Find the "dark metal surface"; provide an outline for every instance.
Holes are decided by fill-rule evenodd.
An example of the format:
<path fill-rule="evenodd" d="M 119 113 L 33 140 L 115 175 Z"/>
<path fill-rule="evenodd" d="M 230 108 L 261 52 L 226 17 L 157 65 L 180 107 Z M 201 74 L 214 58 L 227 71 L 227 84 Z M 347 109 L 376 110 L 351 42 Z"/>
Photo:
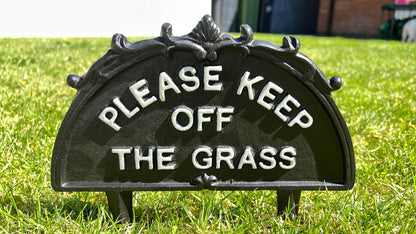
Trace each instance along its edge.
<path fill-rule="evenodd" d="M 277 214 L 285 219 L 290 218 L 288 219 L 293 219 L 297 216 L 299 209 L 299 204 L 301 195 L 301 191 L 297 191 L 297 190 L 293 191 L 283 190 L 278 190 L 277 193 L 277 206 L 278 210 Z"/>
<path fill-rule="evenodd" d="M 122 222 L 129 222 L 133 220 L 132 199 L 132 192 L 130 191 L 114 192 L 116 191 L 107 191 L 106 194 L 108 201 L 110 211 L 112 214 L 114 219 L 116 219 Z"/>
<path fill-rule="evenodd" d="M 204 16 L 191 33 L 180 37 L 172 36 L 171 24 L 164 24 L 158 38 L 131 43 L 121 34 L 114 35 L 110 50 L 94 64 L 84 76 L 68 75 L 68 84 L 79 90 L 60 128 L 53 152 L 51 178 L 53 188 L 58 191 L 106 191 L 113 214 L 124 219 L 131 219 L 131 203 L 125 201 L 130 199 L 131 191 L 162 190 L 197 190 L 204 189 L 227 190 L 243 190 L 264 189 L 277 190 L 280 195 L 279 211 L 283 211 L 283 202 L 293 209 L 299 201 L 301 190 L 343 190 L 353 188 L 355 177 L 355 165 L 353 147 L 347 127 L 330 93 L 340 88 L 343 82 L 337 75 L 328 80 L 310 59 L 299 52 L 300 42 L 296 37 L 284 37 L 281 47 L 271 42 L 254 40 L 251 28 L 247 25 L 241 25 L 241 36 L 237 39 L 221 32 L 210 16 Z"/>

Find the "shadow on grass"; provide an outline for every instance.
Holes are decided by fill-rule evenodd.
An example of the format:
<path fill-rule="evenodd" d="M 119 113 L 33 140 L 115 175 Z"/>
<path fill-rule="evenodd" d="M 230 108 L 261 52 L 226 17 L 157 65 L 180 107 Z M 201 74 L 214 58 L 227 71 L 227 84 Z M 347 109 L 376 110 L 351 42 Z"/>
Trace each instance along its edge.
<path fill-rule="evenodd" d="M 75 220 L 92 221 L 98 219 L 100 215 L 105 215 L 104 219 L 108 219 L 109 215 L 102 211 L 102 206 L 106 205 L 101 202 L 86 202 L 79 199 L 70 197 L 58 200 L 45 197 L 36 199 L 34 198 L 25 197 L 25 195 L 10 195 L 0 198 L 1 212 L 8 217 L 20 222 L 29 219 L 38 220 L 46 218 L 54 218 L 58 217 L 69 218 Z"/>
<path fill-rule="evenodd" d="M 265 231 L 276 226 L 275 221 L 280 219 L 277 214 L 276 194 L 273 192 L 266 196 L 262 203 L 266 203 L 266 206 L 261 203 L 256 204 L 252 201 L 260 198 L 252 191 L 247 191 L 236 194 L 236 192 L 231 192 L 221 193 L 218 198 L 218 192 L 208 191 L 188 192 L 176 191 L 161 195 L 160 194 L 146 195 L 146 199 L 141 200 L 140 192 L 133 192 L 133 214 L 134 220 L 129 224 L 151 230 L 156 229 L 165 230 L 169 229 L 172 225 L 184 228 L 189 232 L 198 231 L 202 227 L 206 228 L 214 224 L 225 227 L 235 226 L 241 226 L 250 229 L 257 225 L 262 226 Z M 59 207 L 63 207 L 57 212 L 64 214 L 74 220 L 92 221 L 100 219 L 104 222 L 112 222 L 112 216 L 106 203 L 104 197 L 101 202 L 87 202 L 74 198 L 64 200 Z M 200 200 L 199 197 L 205 197 Z"/>
<path fill-rule="evenodd" d="M 57 212 L 63 213 L 68 217 L 75 220 L 83 219 L 85 221 L 90 221 L 95 220 L 99 218 L 99 215 L 103 215 L 108 216 L 101 212 L 101 207 L 105 204 L 99 203 L 95 203 L 82 201 L 78 199 L 67 199 L 61 206 L 61 210 Z"/>
<path fill-rule="evenodd" d="M 278 219 L 274 192 L 267 196 L 263 201 L 267 204 L 253 202 L 253 199 L 259 199 L 252 191 L 236 194 L 236 192 L 200 191 L 196 192 L 174 192 L 152 203 L 148 203 L 149 200 L 142 203 L 136 201 L 136 204 L 143 204 L 133 206 L 134 222 L 138 224 L 144 224 L 150 229 L 159 227 L 160 225 L 165 226 L 173 225 L 186 229 L 181 231 L 188 232 L 204 232 L 205 228 L 220 227 L 239 227 L 245 229 L 250 230 L 255 226 L 263 226 L 262 230 L 266 231 L 275 225 L 273 220 Z"/>
<path fill-rule="evenodd" d="M 169 231 L 172 225 L 186 232 L 195 232 L 202 231 L 214 224 L 220 227 L 238 227 L 250 230 L 259 224 L 264 232 L 275 226 L 274 221 L 276 217 L 276 204 L 272 201 L 276 198 L 274 194 L 264 200 L 269 205 L 259 206 L 254 204 L 252 199 L 259 199 L 253 192 L 249 193 L 236 194 L 231 192 L 219 194 L 211 191 L 209 192 L 198 192 L 204 194 L 197 194 L 190 192 L 173 192 L 165 194 L 156 194 L 143 197 L 136 194 L 133 207 L 134 221 L 127 225 L 150 230 L 160 230 Z M 42 220 L 66 220 L 81 224 L 81 228 L 85 228 L 94 221 L 95 225 L 104 224 L 115 225 L 104 197 L 104 193 L 93 198 L 88 192 L 84 198 L 82 194 L 66 196 L 41 197 L 27 198 L 22 195 L 11 196 L 0 198 L 3 205 L 8 205 L 9 209 L 5 209 L 13 219 L 30 225 L 31 220 L 38 224 Z"/>

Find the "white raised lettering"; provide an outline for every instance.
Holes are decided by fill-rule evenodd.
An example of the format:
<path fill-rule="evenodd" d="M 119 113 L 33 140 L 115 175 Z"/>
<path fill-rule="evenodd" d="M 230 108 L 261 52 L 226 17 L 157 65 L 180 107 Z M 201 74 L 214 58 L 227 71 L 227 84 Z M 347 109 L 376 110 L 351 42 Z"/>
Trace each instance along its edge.
<path fill-rule="evenodd" d="M 159 98 L 163 103 L 165 100 L 165 91 L 171 89 L 172 89 L 178 94 L 182 92 L 180 90 L 173 81 L 171 77 L 165 72 L 161 72 L 159 75 Z"/>
<path fill-rule="evenodd" d="M 199 107 L 198 110 L 197 116 L 198 120 L 197 127 L 197 131 L 201 132 L 203 130 L 203 126 L 202 126 L 204 122 L 210 122 L 211 120 L 211 116 L 206 116 L 204 115 L 213 114 L 215 111 L 215 107 L 210 106 L 206 106 L 204 107 Z"/>
<path fill-rule="evenodd" d="M 199 83 L 199 79 L 196 75 L 195 77 L 196 72 L 197 72 L 195 68 L 191 66 L 184 66 L 179 72 L 179 77 L 182 81 L 187 82 L 191 82 L 195 85 L 191 86 L 188 86 L 190 85 L 184 83 L 181 86 L 185 91 L 190 92 L 194 91 L 199 88 L 200 82 Z M 187 74 L 188 72 L 192 74 L 192 76 L 188 76 Z"/>
<path fill-rule="evenodd" d="M 292 111 L 292 109 L 288 104 L 289 102 L 293 104 L 296 108 L 300 107 L 300 103 L 292 96 L 289 93 L 276 107 L 276 108 L 274 111 L 274 113 L 283 121 L 285 122 L 290 118 L 282 113 L 281 112 L 282 109 L 286 110 L 288 112 Z"/>
<path fill-rule="evenodd" d="M 177 130 L 182 131 L 186 131 L 190 129 L 192 127 L 193 123 L 193 110 L 185 106 L 178 106 L 173 112 L 171 116 L 171 121 L 173 125 Z M 184 113 L 185 115 L 188 119 L 188 123 L 184 126 L 183 126 L 177 122 L 177 117 L 180 113 Z"/>
<path fill-rule="evenodd" d="M 172 160 L 173 160 L 173 154 L 175 151 L 175 147 L 171 146 L 169 147 L 157 147 L 157 158 L 158 170 L 174 170 L 176 165 L 175 164 Z"/>
<path fill-rule="evenodd" d="M 260 152 L 260 158 L 269 162 L 271 164 L 269 165 L 268 165 L 262 162 L 259 163 L 260 167 L 267 170 L 275 168 L 276 164 L 276 161 L 274 157 L 277 153 L 277 151 L 275 148 L 271 147 L 264 147 Z M 270 155 L 272 156 L 268 156 L 268 154 Z"/>
<path fill-rule="evenodd" d="M 283 92 L 283 89 L 279 86 L 269 81 L 263 88 L 256 102 L 268 110 L 271 110 L 273 106 L 274 105 L 270 103 L 265 101 L 265 98 L 267 98 L 271 100 L 272 102 L 275 98 L 275 95 L 270 92 L 271 90 L 275 91 L 280 94 Z"/>
<path fill-rule="evenodd" d="M 231 122 L 232 117 L 231 115 L 234 111 L 234 107 L 230 107 L 232 106 L 228 107 L 218 107 L 217 110 L 217 132 L 222 131 L 223 127 L 223 123 L 226 122 Z M 223 114 L 229 114 L 228 116 L 224 116 Z"/>
<path fill-rule="evenodd" d="M 152 147 L 148 148 L 148 151 L 147 156 L 143 155 L 143 153 L 140 147 L 135 147 L 134 150 L 135 168 L 138 170 L 140 169 L 140 163 L 141 161 L 145 161 L 149 164 L 148 165 L 149 170 L 153 170 L 153 154 L 154 148 Z"/>
<path fill-rule="evenodd" d="M 238 86 L 237 93 L 239 95 L 241 95 L 244 88 L 246 88 L 248 94 L 249 100 L 254 100 L 255 94 L 253 87 L 253 84 L 263 80 L 264 79 L 262 76 L 258 76 L 254 78 L 249 80 L 249 78 L 250 72 L 246 71 L 241 78 L 239 88 Z"/>
<path fill-rule="evenodd" d="M 283 169 L 291 169 L 295 167 L 296 163 L 296 157 L 295 159 L 296 153 L 296 149 L 292 147 L 289 146 L 284 148 L 280 151 L 279 156 L 281 159 L 289 162 L 289 165 L 285 165 L 283 162 L 279 162 L 279 166 Z M 290 155 L 292 156 L 289 156 Z"/>
<path fill-rule="evenodd" d="M 223 161 L 226 162 L 230 169 L 234 169 L 233 160 L 233 159 L 235 156 L 234 148 L 229 146 L 219 146 L 216 150 L 216 169 L 220 169 L 222 160 Z"/>
<path fill-rule="evenodd" d="M 252 169 L 257 169 L 257 168 L 254 157 L 255 155 L 255 153 L 252 147 L 248 146 L 247 146 L 244 151 L 241 157 L 238 167 L 238 169 L 242 169 L 242 168 L 244 164 L 248 164 L 251 165 Z"/>
<path fill-rule="evenodd" d="M 112 153 L 114 153 L 118 154 L 119 164 L 119 169 L 121 170 L 125 170 L 125 154 L 127 154 L 131 153 L 132 148 L 113 148 L 112 151 Z"/>
<path fill-rule="evenodd" d="M 129 89 L 132 94 L 141 106 L 143 108 L 144 108 L 156 101 L 157 101 L 157 98 L 153 96 L 152 96 L 149 98 L 145 99 L 145 96 L 149 94 L 151 92 L 150 91 L 147 86 L 147 81 L 144 79 L 142 79 L 130 86 Z"/>
<path fill-rule="evenodd" d="M 214 74 L 214 75 L 209 72 L 214 71 L 220 72 L 221 70 L 222 72 L 222 66 L 220 65 L 216 65 L 218 66 L 205 66 L 204 69 L 204 90 L 207 91 L 221 91 L 222 89 L 222 83 L 220 82 L 215 83 L 211 84 L 209 83 L 212 82 L 219 81 L 219 76 L 218 74 Z"/>
<path fill-rule="evenodd" d="M 201 146 L 194 150 L 194 151 L 192 154 L 192 162 L 196 169 L 207 169 L 211 168 L 212 164 L 212 155 L 213 151 L 210 147 L 206 146 Z M 197 157 L 199 153 L 204 153 L 208 156 L 207 157 L 203 157 L 202 160 L 205 164 L 206 165 L 202 165 L 198 162 Z"/>
<path fill-rule="evenodd" d="M 126 117 L 130 118 L 134 116 L 140 109 L 137 107 L 130 111 L 121 101 L 118 97 L 117 97 L 113 99 L 113 103 L 121 110 Z"/>
<path fill-rule="evenodd" d="M 112 107 L 105 107 L 101 112 L 98 117 L 101 120 L 106 124 L 114 129 L 115 131 L 119 131 L 121 128 L 120 126 L 115 123 L 115 121 L 118 115 L 118 113 L 116 109 Z M 111 113 L 111 118 L 108 118 L 107 114 L 110 113 Z"/>
<path fill-rule="evenodd" d="M 289 122 L 288 126 L 291 127 L 295 124 L 298 124 L 300 127 L 305 128 L 309 128 L 313 123 L 313 119 L 311 115 L 310 115 L 305 109 L 301 111 Z M 306 121 L 307 122 L 303 122 L 302 119 L 305 119 Z"/>

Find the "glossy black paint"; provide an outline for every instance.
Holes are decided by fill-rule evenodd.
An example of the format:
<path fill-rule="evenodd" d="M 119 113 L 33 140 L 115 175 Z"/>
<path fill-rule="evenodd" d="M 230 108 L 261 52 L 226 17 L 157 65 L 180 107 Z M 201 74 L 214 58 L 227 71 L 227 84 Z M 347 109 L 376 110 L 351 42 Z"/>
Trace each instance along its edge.
<path fill-rule="evenodd" d="M 131 191 L 164 190 L 198 190 L 202 189 L 235 190 L 270 189 L 281 191 L 282 204 L 290 199 L 298 204 L 301 190 L 345 190 L 353 187 L 355 178 L 355 166 L 353 146 L 347 127 L 330 93 L 340 88 L 343 82 L 337 75 L 328 80 L 314 63 L 299 51 L 300 43 L 296 37 L 284 37 L 281 47 L 271 42 L 255 40 L 249 25 L 241 25 L 241 35 L 238 39 L 222 33 L 210 16 L 204 16 L 191 33 L 180 37 L 173 37 L 171 24 L 164 24 L 158 38 L 131 43 L 121 34 L 114 35 L 110 50 L 94 64 L 84 76 L 68 75 L 68 84 L 78 90 L 56 138 L 52 161 L 51 184 L 56 191 L 106 191 L 114 215 L 126 219 L 131 219 L 131 206 L 122 201 L 131 199 Z M 146 79 L 151 96 L 158 97 L 159 79 L 160 72 L 166 72 L 179 87 L 183 82 L 178 77 L 179 70 L 186 65 L 194 67 L 201 82 L 205 66 L 219 66 L 223 69 L 219 73 L 222 91 L 208 91 L 201 88 L 191 92 L 176 93 L 171 90 L 167 91 L 165 101 L 158 100 L 131 118 L 119 115 L 116 123 L 121 126 L 121 131 L 116 131 L 96 118 L 106 106 L 117 108 L 112 101 L 117 96 L 131 109 L 138 105 L 129 90 L 130 85 L 142 79 Z M 197 169 L 192 164 L 190 156 L 197 146 L 232 146 L 237 153 L 235 160 L 237 165 L 244 147 L 249 146 L 258 151 L 267 145 L 279 149 L 289 145 L 296 149 L 296 166 L 289 170 L 276 167 L 271 170 L 253 169 L 247 165 L 240 169 L 231 169 L 223 164 L 221 168 Z M 240 79 L 246 70 L 251 73 L 251 78 L 261 75 L 265 79 L 255 85 L 256 97 L 269 80 L 285 89 L 273 102 L 278 102 L 287 94 L 293 95 L 314 118 L 314 124 L 309 128 L 289 127 L 271 111 L 264 108 L 253 100 L 249 100 L 247 92 L 236 94 Z M 172 111 L 183 104 L 192 109 L 202 106 L 233 106 L 234 110 L 231 123 L 225 123 L 223 131 L 215 131 L 214 123 L 206 123 L 204 132 L 197 131 L 195 127 L 183 132 L 179 131 L 172 126 L 170 119 Z M 132 154 L 126 157 L 126 170 L 119 170 L 117 155 L 110 151 L 113 146 L 139 146 L 143 149 L 159 146 L 175 146 L 174 160 L 176 164 L 175 170 L 150 170 L 144 166 L 139 170 L 135 168 Z"/>

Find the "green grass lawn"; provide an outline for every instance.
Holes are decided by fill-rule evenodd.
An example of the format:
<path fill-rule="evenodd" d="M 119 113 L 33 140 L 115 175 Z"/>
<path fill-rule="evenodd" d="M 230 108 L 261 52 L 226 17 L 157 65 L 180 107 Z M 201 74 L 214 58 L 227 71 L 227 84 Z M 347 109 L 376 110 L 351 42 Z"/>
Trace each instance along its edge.
<path fill-rule="evenodd" d="M 301 36 L 301 51 L 312 59 L 328 78 L 336 74 L 343 78 L 343 86 L 333 96 L 349 127 L 355 149 L 357 173 L 355 187 L 348 191 L 306 191 L 302 193 L 299 215 L 294 221 L 282 220 L 276 215 L 276 191 L 264 191 L 134 192 L 134 210 L 136 221 L 132 224 L 116 224 L 111 220 L 104 192 L 91 192 L 57 193 L 50 187 L 50 166 L 53 146 L 59 127 L 76 92 L 66 84 L 66 76 L 71 73 L 81 75 L 110 48 L 110 38 L 60 39 L 0 39 L 0 231 L 5 233 L 16 232 L 85 232 L 89 233 L 110 232 L 185 232 L 297 232 L 302 231 L 325 232 L 416 232 L 416 93 L 416 44 L 405 44 L 395 41 L 368 40 L 310 37 Z M 255 34 L 255 39 L 270 40 L 281 46 L 282 35 Z M 129 41 L 138 41 L 136 37 Z"/>

